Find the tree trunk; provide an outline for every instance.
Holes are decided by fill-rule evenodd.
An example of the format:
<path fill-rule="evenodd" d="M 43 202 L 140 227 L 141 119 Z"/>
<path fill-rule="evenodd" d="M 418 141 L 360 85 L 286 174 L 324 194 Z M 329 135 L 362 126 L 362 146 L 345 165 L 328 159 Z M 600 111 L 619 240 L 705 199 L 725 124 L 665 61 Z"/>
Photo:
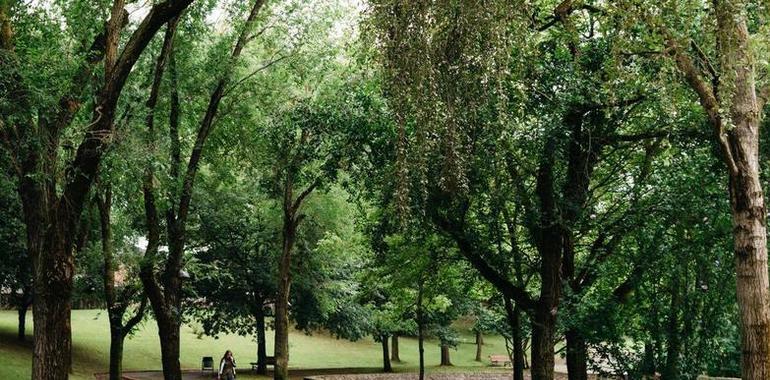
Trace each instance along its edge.
<path fill-rule="evenodd" d="M 39 252 L 38 260 L 36 260 L 35 295 L 33 303 L 34 347 L 32 378 L 36 380 L 66 380 L 71 367 L 71 301 L 74 266 L 74 257 L 66 238 L 67 232 L 59 231 L 57 226 L 51 226 L 50 229 L 56 229 L 58 233 L 50 233 L 49 241 L 53 240 L 57 244 L 49 244 L 46 250 Z"/>
<path fill-rule="evenodd" d="M 567 348 L 566 362 L 567 360 L 568 378 L 570 380 L 588 380 L 587 367 L 588 355 L 586 342 L 582 335 L 574 329 L 569 329 L 565 334 Z"/>
<path fill-rule="evenodd" d="M 399 349 L 399 338 L 397 334 L 394 334 L 391 339 L 391 361 L 396 362 L 400 362 Z"/>
<path fill-rule="evenodd" d="M 441 361 L 440 362 L 440 366 L 452 366 L 452 364 L 450 358 L 450 347 L 446 344 L 442 343 L 440 347 L 441 352 L 440 350 L 441 355 L 440 357 Z"/>
<path fill-rule="evenodd" d="M 18 332 L 17 339 L 22 342 L 26 340 L 26 316 L 28 308 L 28 304 L 23 304 L 18 307 Z"/>
<path fill-rule="evenodd" d="M 416 312 L 418 332 L 418 341 L 419 363 L 419 380 L 424 380 L 425 374 L 424 351 L 424 337 L 423 314 L 423 304 L 422 306 L 424 286 L 423 279 L 420 279 L 418 286 L 417 303 L 416 308 L 417 308 Z"/>
<path fill-rule="evenodd" d="M 716 29 L 720 75 L 727 79 L 718 83 L 716 87 L 702 77 L 700 70 L 685 51 L 679 47 L 673 38 L 667 38 L 668 47 L 676 49 L 675 59 L 686 80 L 697 93 L 701 103 L 707 114 L 729 175 L 729 191 L 732 215 L 737 297 L 740 316 L 742 361 L 742 378 L 748 380 L 770 379 L 770 322 L 767 255 L 766 210 L 763 191 L 759 176 L 759 138 L 762 110 L 756 94 L 755 65 L 747 25 L 745 3 L 730 1 L 715 1 Z M 730 101 L 729 116 L 723 111 L 720 97 Z"/>
<path fill-rule="evenodd" d="M 124 341 L 124 336 L 121 329 L 112 328 L 110 338 L 111 338 L 110 345 L 109 368 L 109 380 L 122 380 L 122 365 Z"/>
<path fill-rule="evenodd" d="M 681 338 L 678 315 L 681 304 L 681 293 L 680 289 L 679 276 L 675 274 L 671 288 L 671 297 L 666 334 L 667 341 L 666 360 L 662 373 L 662 379 L 677 379 L 679 370 L 679 359 L 681 348 Z"/>
<path fill-rule="evenodd" d="M 514 307 L 512 315 L 512 325 L 513 331 L 512 335 L 513 341 L 513 380 L 524 380 L 524 370 L 526 366 L 525 359 L 525 355 L 523 343 L 524 343 L 524 338 L 522 333 L 521 318 L 521 311 L 518 307 Z"/>
<path fill-rule="evenodd" d="M 482 354 L 483 336 L 480 330 L 477 330 L 475 333 L 476 337 L 475 342 L 476 340 L 476 355 L 475 360 L 479 362 L 483 361 L 482 360 Z"/>
<path fill-rule="evenodd" d="M 383 371 L 387 373 L 392 372 L 392 370 L 388 345 L 388 335 L 384 335 L 380 337 L 382 349 L 383 359 Z"/>
<path fill-rule="evenodd" d="M 531 374 L 532 380 L 554 380 L 554 341 L 556 317 L 549 310 L 539 306 L 536 311 L 536 314 L 532 321 L 532 338 L 531 357 L 532 363 Z"/>
<path fill-rule="evenodd" d="M 768 354 L 770 343 L 770 316 L 768 312 L 767 303 L 770 298 L 768 291 L 768 274 L 764 199 L 759 180 L 757 158 L 755 153 L 744 170 L 730 177 L 730 191 L 733 214 L 733 224 L 737 295 L 740 311 L 742 333 L 741 339 L 743 356 L 742 365 L 742 374 L 744 379 L 770 379 L 770 364 Z M 753 127 L 759 129 L 758 124 Z M 756 141 L 752 143 L 756 147 Z"/>
<path fill-rule="evenodd" d="M 279 269 L 279 281 L 275 306 L 275 334 L 274 351 L 275 359 L 274 380 L 289 380 L 288 369 L 289 354 L 288 331 L 289 326 L 288 315 L 288 307 L 291 283 L 291 256 L 295 239 L 296 227 L 293 213 L 286 211 L 284 218 L 283 241 L 283 249 Z M 288 195 L 288 199 L 291 199 L 291 190 L 287 190 Z"/>
<path fill-rule="evenodd" d="M 518 306 L 514 307 L 512 301 L 508 298 L 504 296 L 504 302 L 507 319 L 512 331 L 512 339 L 513 351 L 512 360 L 513 380 L 524 380 L 525 359 L 523 341 L 523 336 L 521 326 L 521 311 Z"/>
<path fill-rule="evenodd" d="M 266 348 L 265 317 L 261 302 L 258 306 L 260 310 L 256 313 L 257 333 L 257 362 L 258 364 L 256 373 L 262 375 L 267 375 L 267 359 Z"/>
<path fill-rule="evenodd" d="M 158 330 L 161 346 L 161 356 L 164 380 L 182 380 L 180 363 L 179 359 L 180 355 L 180 325 L 173 317 L 165 316 L 161 317 L 155 316 L 158 320 Z"/>

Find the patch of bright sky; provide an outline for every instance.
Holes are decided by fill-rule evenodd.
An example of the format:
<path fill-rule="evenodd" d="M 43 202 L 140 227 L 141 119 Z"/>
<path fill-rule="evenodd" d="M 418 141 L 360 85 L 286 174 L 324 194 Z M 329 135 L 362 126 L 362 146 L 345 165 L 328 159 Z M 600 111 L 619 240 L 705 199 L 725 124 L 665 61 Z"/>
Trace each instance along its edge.
<path fill-rule="evenodd" d="M 355 37 L 357 36 L 357 25 L 361 15 L 365 10 L 366 6 L 363 0 L 337 0 L 336 5 L 340 7 L 341 13 L 343 16 L 337 19 L 332 26 L 330 36 L 335 39 L 341 39 Z M 230 16 L 227 10 L 228 5 L 232 4 L 236 1 L 240 2 L 241 0 L 225 0 L 219 2 L 207 17 L 206 22 L 218 29 L 228 27 L 230 20 Z M 140 0 L 126 4 L 126 8 L 129 13 L 129 19 L 131 23 L 139 23 L 149 12 L 153 3 L 153 0 Z M 55 0 L 28 0 L 26 3 L 29 8 L 45 9 L 47 11 L 52 11 L 57 8 Z M 307 3 L 309 8 L 322 6 L 330 2 L 323 0 L 315 0 Z"/>

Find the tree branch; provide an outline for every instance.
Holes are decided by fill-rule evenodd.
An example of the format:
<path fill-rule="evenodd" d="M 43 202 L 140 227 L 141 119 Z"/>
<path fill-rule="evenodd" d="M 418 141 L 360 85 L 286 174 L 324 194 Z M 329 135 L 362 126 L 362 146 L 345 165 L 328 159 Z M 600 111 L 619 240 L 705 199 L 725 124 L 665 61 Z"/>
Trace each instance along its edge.
<path fill-rule="evenodd" d="M 94 111 L 93 122 L 86 132 L 83 140 L 77 150 L 75 158 L 67 168 L 66 173 L 67 182 L 62 195 L 57 202 L 57 207 L 62 208 L 61 213 L 68 221 L 68 229 L 72 229 L 72 224 L 82 210 L 85 197 L 92 185 L 105 148 L 109 145 L 118 100 L 131 70 L 139 57 L 161 26 L 184 10 L 194 0 L 168 0 L 153 6 L 151 10 L 131 36 L 122 52 L 115 62 L 114 69 L 101 90 Z"/>
<path fill-rule="evenodd" d="M 242 31 L 239 36 L 231 54 L 229 63 L 227 67 L 217 83 L 214 90 L 211 95 L 206 112 L 200 124 L 192 152 L 188 162 L 187 169 L 184 177 L 177 215 L 177 223 L 184 224 L 187 217 L 192 196 L 192 188 L 202 154 L 205 143 L 214 125 L 213 121 L 218 111 L 226 87 L 229 82 L 236 63 L 247 43 L 254 23 L 265 0 L 255 0 Z"/>

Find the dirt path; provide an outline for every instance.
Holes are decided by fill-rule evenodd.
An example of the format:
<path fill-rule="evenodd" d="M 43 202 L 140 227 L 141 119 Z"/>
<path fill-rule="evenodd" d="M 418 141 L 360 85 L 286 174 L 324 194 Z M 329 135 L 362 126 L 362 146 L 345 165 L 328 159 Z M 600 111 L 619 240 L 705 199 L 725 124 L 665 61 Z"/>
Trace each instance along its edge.
<path fill-rule="evenodd" d="M 297 380 L 307 379 L 322 380 L 409 380 L 418 378 L 416 373 L 406 373 L 384 374 L 377 369 L 365 368 L 337 368 L 333 369 L 299 369 L 290 371 L 291 378 Z M 430 373 L 425 376 L 429 380 L 500 380 L 511 379 L 510 375 L 499 372 L 489 373 Z M 141 371 L 139 372 L 125 372 L 124 380 L 163 380 L 162 371 Z M 198 370 L 183 371 L 183 380 L 209 380 L 216 379 L 216 375 L 211 372 L 202 372 Z M 554 380 L 567 380 L 566 375 L 557 373 Z M 100 374 L 95 377 L 99 380 L 107 380 L 107 375 Z M 529 379 L 528 372 L 524 379 Z M 268 378 L 272 377 L 270 372 Z"/>

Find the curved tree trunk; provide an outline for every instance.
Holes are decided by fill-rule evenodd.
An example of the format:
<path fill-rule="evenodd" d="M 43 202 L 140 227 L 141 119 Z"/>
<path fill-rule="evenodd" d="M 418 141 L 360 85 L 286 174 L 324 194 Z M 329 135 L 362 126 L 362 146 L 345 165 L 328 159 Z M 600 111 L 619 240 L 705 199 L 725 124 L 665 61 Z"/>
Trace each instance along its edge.
<path fill-rule="evenodd" d="M 667 47 L 673 51 L 675 60 L 685 79 L 697 94 L 713 129 L 715 141 L 720 145 L 722 158 L 726 165 L 729 178 L 729 192 L 732 215 L 737 296 L 740 317 L 742 360 L 742 379 L 755 380 L 770 378 L 770 311 L 767 306 L 770 296 L 767 261 L 766 208 L 760 178 L 759 146 L 762 109 L 762 100 L 757 97 L 755 74 L 755 59 L 751 48 L 744 3 L 732 1 L 716 1 L 715 6 L 717 53 L 720 75 L 730 79 L 714 84 L 710 78 L 704 78 L 700 70 L 685 49 L 681 47 L 673 37 L 666 35 Z M 729 113 L 725 113 L 719 96 L 730 101 Z"/>

